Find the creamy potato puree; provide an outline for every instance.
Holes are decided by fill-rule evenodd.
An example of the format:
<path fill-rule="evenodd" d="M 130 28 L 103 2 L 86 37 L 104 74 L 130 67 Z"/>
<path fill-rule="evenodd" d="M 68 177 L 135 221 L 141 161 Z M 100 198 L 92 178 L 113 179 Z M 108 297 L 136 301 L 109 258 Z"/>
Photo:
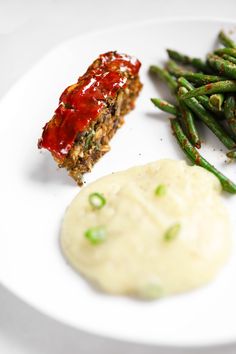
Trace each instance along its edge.
<path fill-rule="evenodd" d="M 166 160 L 161 160 L 142 166 L 136 167 L 104 177 L 82 189 L 72 202 L 66 212 L 62 228 L 61 239 L 62 250 L 69 263 L 101 289 L 109 293 L 133 295 L 149 298 L 156 298 L 174 293 L 183 292 L 200 286 L 210 281 L 217 273 L 228 258 L 231 244 L 230 235 L 230 225 L 228 215 L 220 197 L 221 187 L 217 177 L 200 167 L 187 165 L 184 161 Z M 103 230 L 101 243 L 94 244 L 84 235 L 95 226 Z M 106 204 L 99 209 L 94 208 L 89 201 L 89 196 L 93 193 L 98 193 L 104 196 Z"/>

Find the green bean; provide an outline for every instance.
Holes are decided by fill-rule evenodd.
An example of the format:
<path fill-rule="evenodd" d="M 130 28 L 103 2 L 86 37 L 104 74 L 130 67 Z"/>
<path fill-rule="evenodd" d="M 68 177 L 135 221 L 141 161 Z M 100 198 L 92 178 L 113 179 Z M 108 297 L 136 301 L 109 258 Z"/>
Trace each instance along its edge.
<path fill-rule="evenodd" d="M 222 48 L 215 50 L 214 53 L 220 56 L 224 59 L 232 63 L 236 64 L 236 48 Z"/>
<path fill-rule="evenodd" d="M 167 52 L 170 58 L 180 63 L 190 65 L 191 63 L 191 58 L 187 55 L 181 53 L 177 51 L 171 49 L 167 49 Z"/>
<path fill-rule="evenodd" d="M 222 107 L 224 100 L 224 95 L 220 93 L 218 94 L 212 94 L 209 98 L 209 104 L 217 110 L 220 111 L 222 111 Z"/>
<path fill-rule="evenodd" d="M 193 66 L 195 68 L 205 73 L 212 73 L 212 70 L 207 63 L 198 58 L 192 58 L 175 50 L 167 49 L 167 52 L 170 58 L 180 63 Z"/>
<path fill-rule="evenodd" d="M 222 58 L 235 64 L 236 64 L 236 58 L 228 55 L 227 54 L 223 54 L 225 55 L 222 55 Z"/>
<path fill-rule="evenodd" d="M 180 108 L 181 115 L 179 119 L 181 119 L 181 117 L 186 128 L 186 132 L 188 137 L 194 146 L 199 149 L 201 148 L 201 143 L 197 130 L 195 126 L 194 117 L 192 113 L 188 108 L 184 102 L 180 100 L 178 100 Z M 178 98 L 185 94 L 187 91 L 188 93 L 187 89 L 182 86 L 181 86 L 178 91 Z"/>
<path fill-rule="evenodd" d="M 232 57 L 236 57 L 236 48 L 221 48 L 214 51 L 214 53 L 218 55 L 224 55 L 224 54 L 228 55 Z"/>
<path fill-rule="evenodd" d="M 221 58 L 221 57 L 218 56 L 213 54 L 208 54 L 207 59 L 208 57 L 208 61 L 211 67 L 220 73 L 220 75 L 226 76 L 232 79 L 236 79 L 236 65 L 231 62 Z"/>
<path fill-rule="evenodd" d="M 165 112 L 169 113 L 175 116 L 179 115 L 179 111 L 177 107 L 166 101 L 158 98 L 151 98 L 151 102 L 157 107 L 161 110 Z"/>
<path fill-rule="evenodd" d="M 202 59 L 196 58 L 192 58 L 191 65 L 202 72 L 208 74 L 212 74 L 213 72 L 212 68 L 209 66 L 207 62 L 200 60 Z"/>
<path fill-rule="evenodd" d="M 219 116 L 219 112 L 220 113 L 214 106 L 210 105 L 209 101 L 209 97 L 205 95 L 200 95 L 202 96 L 197 96 L 197 100 L 203 105 L 203 107 L 213 112 Z M 195 88 L 188 80 L 183 77 L 180 77 L 177 81 L 180 85 L 185 87 L 186 88 L 190 91 L 195 89 Z"/>
<path fill-rule="evenodd" d="M 203 85 L 209 83 L 210 83 L 221 81 L 226 80 L 228 79 L 221 76 L 213 75 L 208 75 L 200 73 L 187 73 L 183 75 L 182 76 L 191 82 L 195 83 L 197 85 Z"/>
<path fill-rule="evenodd" d="M 227 80 L 225 81 L 221 81 L 213 83 L 208 84 L 203 86 L 201 86 L 187 93 L 183 98 L 184 99 L 192 97 L 196 97 L 201 95 L 205 95 L 218 93 L 231 92 L 236 92 L 236 80 Z"/>
<path fill-rule="evenodd" d="M 224 105 L 224 111 L 227 122 L 230 128 L 235 137 L 236 135 L 236 100 L 235 96 L 231 95 L 229 95 L 226 99 Z"/>
<path fill-rule="evenodd" d="M 219 171 L 204 158 L 200 155 L 198 151 L 194 148 L 185 135 L 177 119 L 172 119 L 171 122 L 171 126 L 174 134 L 180 146 L 185 154 L 190 160 L 193 164 L 195 164 L 204 168 L 215 175 L 219 180 L 221 184 L 223 189 L 228 192 L 234 194 L 236 193 L 236 185 Z"/>
<path fill-rule="evenodd" d="M 236 157 L 236 151 L 234 150 L 235 151 L 230 151 L 226 153 L 227 157 L 231 159 L 235 159 Z"/>
<path fill-rule="evenodd" d="M 218 36 L 220 42 L 226 47 L 232 48 L 236 48 L 236 44 L 228 35 L 227 36 L 225 32 L 221 31 Z"/>
<path fill-rule="evenodd" d="M 177 81 L 179 85 L 183 86 L 184 87 L 189 91 L 191 91 L 195 89 L 195 88 L 186 78 L 182 77 L 179 77 Z M 198 96 L 197 98 L 202 105 L 206 108 L 208 109 L 209 103 L 209 99 L 208 97 L 203 95 L 204 96 Z"/>
<path fill-rule="evenodd" d="M 184 100 L 184 101 L 189 108 L 198 116 L 198 118 L 202 120 L 208 127 L 218 138 L 228 149 L 233 149 L 236 145 L 232 138 L 228 136 L 228 135 L 221 125 L 217 122 L 213 116 L 204 108 L 196 98 L 192 97 L 190 98 Z M 180 98 L 184 99 L 182 98 L 187 95 L 185 93 L 185 95 Z"/>
<path fill-rule="evenodd" d="M 181 86 L 185 87 L 188 91 L 194 90 L 195 88 L 187 79 L 183 77 L 179 77 L 177 81 L 177 83 Z"/>
<path fill-rule="evenodd" d="M 169 60 L 166 64 L 166 69 L 170 74 L 175 76 L 176 77 L 182 76 L 188 73 L 192 73 L 191 72 L 184 69 L 173 61 L 174 60 Z"/>
<path fill-rule="evenodd" d="M 179 77 L 183 77 L 187 79 L 188 81 L 192 82 L 197 85 L 203 85 L 209 83 L 227 80 L 227 78 L 222 76 L 214 75 L 209 75 L 201 73 L 196 73 L 189 71 L 183 69 L 174 62 L 174 61 L 171 60 L 167 62 L 166 66 L 166 70 L 172 75 L 173 75 L 178 78 Z"/>
<path fill-rule="evenodd" d="M 170 75 L 168 71 L 157 66 L 152 65 L 150 68 L 150 72 L 158 75 L 158 76 L 162 81 L 166 82 L 171 91 L 174 92 L 176 91 L 178 86 L 176 80 L 173 76 Z"/>

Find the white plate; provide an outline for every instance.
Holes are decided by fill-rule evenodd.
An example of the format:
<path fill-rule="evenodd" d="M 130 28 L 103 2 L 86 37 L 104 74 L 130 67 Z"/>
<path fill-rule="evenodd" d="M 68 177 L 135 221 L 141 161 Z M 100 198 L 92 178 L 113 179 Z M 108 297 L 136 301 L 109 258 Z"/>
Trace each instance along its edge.
<path fill-rule="evenodd" d="M 66 264 L 60 252 L 58 239 L 61 221 L 66 207 L 77 193 L 79 189 L 64 171 L 58 169 L 47 151 L 39 152 L 37 148 L 37 140 L 41 133 L 41 128 L 51 116 L 57 105 L 59 96 L 66 86 L 75 82 L 88 66 L 99 54 L 109 50 L 117 50 L 137 56 L 143 62 L 141 76 L 144 86 L 135 110 L 126 117 L 126 124 L 121 128 L 112 141 L 112 150 L 97 163 L 92 173 L 85 177 L 88 183 L 103 175 L 138 164 L 144 163 L 161 158 L 184 158 L 172 135 L 165 115 L 155 109 L 149 101 L 150 97 L 160 95 L 169 97 L 161 84 L 158 88 L 148 77 L 148 68 L 150 64 L 161 62 L 167 58 L 165 48 L 171 47 L 196 56 L 204 55 L 216 45 L 216 36 L 221 28 L 230 29 L 234 28 L 234 23 L 226 23 L 219 20 L 170 20 L 168 21 L 155 21 L 127 26 L 74 38 L 53 50 L 19 81 L 0 103 L 1 119 L 1 195 L 2 213 L 0 227 L 0 281 L 25 301 L 51 316 L 75 327 L 103 335 L 137 342 L 172 345 L 201 345 L 221 343 L 236 340 L 236 305 L 236 254 L 235 249 L 229 262 L 215 281 L 208 286 L 193 292 L 154 302 L 143 302 L 126 298 L 109 296 L 96 292 Z M 203 153 L 223 171 L 236 181 L 236 168 L 234 163 L 230 166 L 225 163 L 224 148 L 206 129 L 201 129 L 201 134 L 207 142 L 207 147 L 202 149 Z M 225 196 L 225 201 L 231 211 L 232 219 L 236 206 L 236 197 Z M 234 237 L 236 236 L 235 219 L 234 221 Z"/>

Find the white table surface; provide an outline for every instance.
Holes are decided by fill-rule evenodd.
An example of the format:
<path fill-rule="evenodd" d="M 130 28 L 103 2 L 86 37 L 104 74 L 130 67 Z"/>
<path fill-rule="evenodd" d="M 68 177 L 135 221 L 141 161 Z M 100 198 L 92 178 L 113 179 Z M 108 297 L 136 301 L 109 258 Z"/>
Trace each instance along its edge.
<path fill-rule="evenodd" d="M 94 30 L 108 27 L 119 24 L 135 22 L 149 19 L 169 17 L 202 17 L 200 16 L 234 19 L 236 12 L 236 0 L 119 0 L 115 1 L 109 0 L 47 0 L 0 0 L 0 100 L 13 83 L 23 75 L 45 54 L 54 46 L 72 36 Z M 167 348 L 138 345 L 106 339 L 82 332 L 64 325 L 40 313 L 26 304 L 0 285 L 0 354 L 116 354 L 120 353 L 125 354 L 181 354 L 231 354 L 236 353 L 236 343 L 213 348 Z"/>

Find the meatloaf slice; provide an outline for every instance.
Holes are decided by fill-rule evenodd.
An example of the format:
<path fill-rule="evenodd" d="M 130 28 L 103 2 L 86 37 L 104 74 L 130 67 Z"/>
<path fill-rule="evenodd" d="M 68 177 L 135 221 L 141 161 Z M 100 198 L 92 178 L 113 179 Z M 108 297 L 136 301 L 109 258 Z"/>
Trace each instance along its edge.
<path fill-rule="evenodd" d="M 140 91 L 142 86 L 140 82 L 138 74 L 141 64 L 138 60 L 133 57 L 115 52 L 109 52 L 99 56 L 88 69 L 86 73 L 78 79 L 77 83 L 68 87 L 62 94 L 60 98 L 59 105 L 50 121 L 44 126 L 42 136 L 39 140 L 38 147 L 48 149 L 59 166 L 67 169 L 70 176 L 74 178 L 78 185 L 83 185 L 83 174 L 90 171 L 95 162 L 110 149 L 109 142 L 116 131 L 124 122 L 124 115 L 134 108 L 134 102 Z"/>

